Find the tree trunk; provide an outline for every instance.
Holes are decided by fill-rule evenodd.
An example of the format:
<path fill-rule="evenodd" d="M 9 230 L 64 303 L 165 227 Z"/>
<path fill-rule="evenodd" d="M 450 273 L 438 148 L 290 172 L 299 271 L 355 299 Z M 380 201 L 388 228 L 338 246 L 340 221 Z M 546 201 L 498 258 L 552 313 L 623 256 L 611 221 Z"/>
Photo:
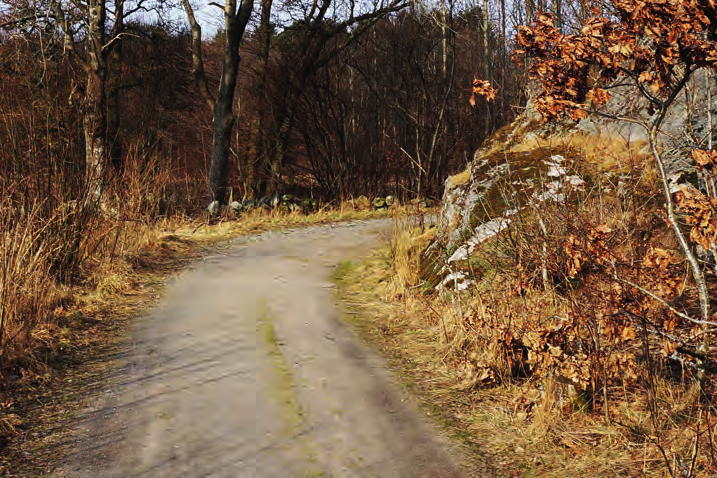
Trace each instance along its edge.
<path fill-rule="evenodd" d="M 265 196 L 271 197 L 278 192 L 280 186 L 281 166 L 290 134 L 292 129 L 294 116 L 293 110 L 289 110 L 285 115 L 275 139 L 275 146 L 271 155 L 268 155 L 269 160 L 265 167 L 267 176 L 264 184 L 263 191 Z"/>
<path fill-rule="evenodd" d="M 207 204 L 217 201 L 221 204 L 225 200 L 227 188 L 228 165 L 230 152 L 230 141 L 235 121 L 235 117 L 232 110 L 233 99 L 228 103 L 222 100 L 218 101 L 215 107 L 214 122 L 213 142 L 208 183 L 208 189 Z"/>
<path fill-rule="evenodd" d="M 240 59 L 239 47 L 253 8 L 253 0 L 242 0 L 237 10 L 237 0 L 226 0 L 224 7 L 226 42 L 223 58 L 222 69 L 218 93 L 215 100 L 209 92 L 207 78 L 204 70 L 202 54 L 202 32 L 188 0 L 182 0 L 192 31 L 192 51 L 195 81 L 200 92 L 212 111 L 214 119 L 213 144 L 207 188 L 207 206 L 223 203 L 226 198 L 231 136 L 235 121 L 233 107 Z"/>
<path fill-rule="evenodd" d="M 251 189 L 253 197 L 260 194 L 260 185 L 256 173 L 256 165 L 261 164 L 268 153 L 267 139 L 265 134 L 266 124 L 266 105 L 265 93 L 266 73 L 271 45 L 271 30 L 270 17 L 273 0 L 261 0 L 262 7 L 259 25 L 257 31 L 258 42 L 260 49 L 258 53 L 255 70 L 256 76 L 254 90 L 257 103 L 256 111 L 259 113 L 253 118 L 249 151 L 246 157 L 246 182 Z"/>
<path fill-rule="evenodd" d="M 562 4 L 562 0 L 555 0 L 554 4 L 555 12 L 555 24 L 557 29 L 561 31 L 562 31 L 563 23 L 562 9 L 563 10 Z"/>
<path fill-rule="evenodd" d="M 123 160 L 123 148 L 120 140 L 121 110 L 122 71 L 123 53 L 122 36 L 124 32 L 124 8 L 125 0 L 115 0 L 115 16 L 113 32 L 115 40 L 110 51 L 108 66 L 108 72 L 109 76 L 108 81 L 107 122 L 108 138 L 110 149 L 109 154 L 111 158 L 111 162 L 115 169 L 120 168 Z"/>
<path fill-rule="evenodd" d="M 106 14 L 104 0 L 90 1 L 88 8 L 88 61 L 86 65 L 87 77 L 87 88 L 84 100 L 84 111 L 83 124 L 85 137 L 86 155 L 86 173 L 87 191 L 95 200 L 99 200 L 103 193 L 103 187 L 105 175 L 107 150 L 106 144 L 107 138 L 107 121 L 105 104 L 106 84 L 106 62 L 103 51 L 105 34 L 104 33 Z"/>
<path fill-rule="evenodd" d="M 526 8 L 526 16 L 525 23 L 526 25 L 530 25 L 532 21 L 533 13 L 533 5 L 532 0 L 526 0 L 525 6 Z"/>
<path fill-rule="evenodd" d="M 246 23 L 240 25 L 238 20 L 234 13 L 236 9 L 236 2 L 228 0 L 226 6 L 226 26 L 227 40 L 223 60 L 222 72 L 217 99 L 214 109 L 214 133 L 209 176 L 208 181 L 207 204 L 217 201 L 222 205 L 226 195 L 231 136 L 235 121 L 233 109 L 240 57 L 239 56 L 239 47 Z M 248 22 L 248 13 L 246 18 Z"/>
<path fill-rule="evenodd" d="M 483 46 L 484 80 L 489 81 L 491 80 L 489 55 L 488 12 L 488 0 L 483 0 L 482 25 Z M 485 101 L 487 114 L 486 123 L 486 137 L 489 136 L 493 129 L 493 123 L 491 113 L 490 103 Z"/>
<path fill-rule="evenodd" d="M 85 138 L 86 156 L 86 175 L 87 191 L 96 201 L 102 196 L 106 165 L 106 119 L 104 113 L 104 79 L 92 71 L 88 76 L 87 90 L 85 98 L 83 124 Z"/>
<path fill-rule="evenodd" d="M 447 75 L 447 48 L 446 19 L 446 15 L 445 0 L 442 0 L 441 5 L 441 28 L 442 50 L 442 71 L 444 82 Z"/>

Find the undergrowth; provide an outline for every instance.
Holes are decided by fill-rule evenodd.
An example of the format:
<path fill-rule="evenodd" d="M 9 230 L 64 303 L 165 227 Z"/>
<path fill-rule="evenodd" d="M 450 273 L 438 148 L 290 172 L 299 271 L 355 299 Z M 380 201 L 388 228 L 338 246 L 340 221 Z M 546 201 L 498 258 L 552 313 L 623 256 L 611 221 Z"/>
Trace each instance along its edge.
<path fill-rule="evenodd" d="M 564 200 L 548 200 L 533 208 L 520 203 L 521 211 L 500 234 L 470 249 L 465 262 L 442 263 L 452 271 L 462 266 L 466 276 L 465 291 L 445 287 L 437 292 L 422 274 L 427 246 L 435 241 L 435 231 L 405 228 L 381 251 L 342 278 L 343 299 L 361 309 L 355 320 L 366 339 L 377 342 L 432 411 L 438 411 L 453 432 L 493 461 L 498 476 L 705 476 L 717 472 L 716 447 L 717 418 L 713 406 L 715 354 L 700 346 L 707 338 L 701 328 L 679 317 L 680 310 L 688 314 L 699 307 L 696 290 L 685 269 L 685 262 L 665 223 L 650 172 L 637 157 L 611 174 L 603 173 L 566 192 Z M 507 205 L 524 183 L 509 178 L 501 187 Z M 715 278 L 709 273 L 710 288 L 714 288 Z"/>

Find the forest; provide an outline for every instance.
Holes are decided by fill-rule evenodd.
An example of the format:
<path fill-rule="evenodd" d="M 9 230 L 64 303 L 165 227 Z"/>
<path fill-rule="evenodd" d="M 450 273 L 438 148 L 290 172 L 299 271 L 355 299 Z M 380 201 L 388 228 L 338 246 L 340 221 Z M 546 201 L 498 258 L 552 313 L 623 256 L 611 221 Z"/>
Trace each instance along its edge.
<path fill-rule="evenodd" d="M 115 259 L 139 249 L 161 224 L 223 214 L 231 203 L 235 208 L 265 209 L 285 196 L 305 199 L 307 213 L 319 206 L 333 208 L 353 198 L 393 195 L 398 201 L 440 197 L 444 178 L 464 167 L 482 140 L 517 115 L 525 102 L 523 70 L 510 62 L 509 32 L 532 10 L 517 6 L 459 3 L 425 4 L 398 0 L 356 3 L 331 0 L 316 2 L 227 0 L 224 4 L 162 0 L 42 0 L 3 0 L 0 4 L 0 176 L 0 235 L 4 236 L 0 277 L 0 362 L 12 368 L 36 357 L 35 327 L 52 319 L 58 289 L 102 281 L 94 276 L 114 267 Z M 469 104 L 472 83 L 477 76 L 489 78 L 502 92 L 497 102 Z"/>
<path fill-rule="evenodd" d="M 517 115 L 525 101 L 525 71 L 510 61 L 510 33 L 534 10 L 533 6 L 444 2 L 438 5 L 398 1 L 354 2 L 227 1 L 223 4 L 165 0 L 1 1 L 0 10 L 0 194 L 3 213 L 0 233 L 6 238 L 2 258 L 0 317 L 0 362 L 33 355 L 24 346 L 37 323 L 44 322 L 53 284 L 63 287 L 87 282 L 101 264 L 136 248 L 159 223 L 224 212 L 228 204 L 247 209 L 264 208 L 286 196 L 308 199 L 306 210 L 322 204 L 332 208 L 356 197 L 393 196 L 401 202 L 424 198 L 440 199 L 444 178 L 464 168 L 483 139 Z M 487 77 L 501 92 L 496 102 L 469 103 L 473 80 Z"/>
<path fill-rule="evenodd" d="M 88 2 L 88 9 L 96 5 L 102 26 L 94 26 L 82 8 L 61 2 L 3 2 L 2 34 L 3 144 L 2 166 L 5 189 L 28 188 L 14 184 L 35 184 L 25 197 L 76 199 L 88 176 L 109 184 L 133 167 L 152 175 L 150 165 L 171 171 L 173 191 L 156 198 L 169 208 L 201 208 L 208 199 L 204 184 L 215 166 L 211 199 L 254 199 L 289 193 L 339 201 L 360 195 L 390 194 L 405 198 L 439 195 L 443 179 L 465 165 L 482 139 L 518 114 L 525 101 L 523 72 L 510 62 L 510 46 L 505 35 L 514 29 L 515 13 L 489 5 L 451 2 L 441 5 L 391 3 L 351 7 L 326 0 L 317 8 L 304 10 L 301 4 L 264 2 L 246 15 L 244 31 L 235 33 L 233 23 L 215 26 L 213 35 L 207 35 L 197 20 L 195 33 L 182 16 L 182 5 L 144 0 L 139 2 Z M 498 103 L 470 106 L 467 100 L 474 77 L 488 78 L 501 88 Z M 227 57 L 228 37 L 239 33 L 237 59 Z M 223 82 L 232 60 L 234 88 Z M 209 15 L 221 15 L 218 7 L 198 4 Z M 228 118 L 217 144 L 214 126 Z M 231 104 L 221 114 L 217 110 L 226 100 Z M 64 191 L 54 191 L 61 176 Z M 229 3 L 227 8 L 248 8 Z"/>

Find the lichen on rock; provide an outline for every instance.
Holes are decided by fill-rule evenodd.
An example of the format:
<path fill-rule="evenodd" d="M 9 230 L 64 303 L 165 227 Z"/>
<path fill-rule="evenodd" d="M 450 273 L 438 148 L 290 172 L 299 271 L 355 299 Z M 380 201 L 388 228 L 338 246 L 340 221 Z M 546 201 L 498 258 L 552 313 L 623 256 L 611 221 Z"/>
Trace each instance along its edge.
<path fill-rule="evenodd" d="M 424 252 L 422 268 L 425 280 L 433 287 L 466 289 L 475 279 L 475 271 L 465 267 L 478 248 L 507 229 L 516 215 L 527 214 L 546 201 L 565 202 L 572 192 L 583 189 L 586 181 L 581 172 L 591 160 L 588 170 L 596 172 L 620 167 L 620 161 L 595 160 L 599 156 L 595 142 L 574 124 L 555 125 L 542 123 L 530 109 L 512 124 L 498 132 L 477 151 L 473 160 L 463 172 L 448 178 L 445 183 L 442 209 L 439 217 L 436 238 Z M 594 149 L 593 158 L 586 158 L 585 150 L 587 146 Z M 638 141 L 632 147 L 643 148 Z"/>

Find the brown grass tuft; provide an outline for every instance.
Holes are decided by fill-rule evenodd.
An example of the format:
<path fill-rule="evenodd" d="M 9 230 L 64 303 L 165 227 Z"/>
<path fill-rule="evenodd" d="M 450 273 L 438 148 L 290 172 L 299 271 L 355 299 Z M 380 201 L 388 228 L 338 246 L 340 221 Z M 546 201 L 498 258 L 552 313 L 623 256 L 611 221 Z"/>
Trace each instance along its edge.
<path fill-rule="evenodd" d="M 671 327 L 670 333 L 685 338 L 693 333 L 690 325 L 675 321 L 664 307 L 615 280 L 605 258 L 619 258 L 617 269 L 620 276 L 672 298 L 686 311 L 695 306 L 694 288 L 685 278 L 679 257 L 662 251 L 677 250 L 661 215 L 657 195 L 641 160 L 625 149 L 619 176 L 592 177 L 564 203 L 549 202 L 514 217 L 510 227 L 500 236 L 478 248 L 463 269 L 472 272 L 475 285 L 460 294 L 450 290 L 440 293 L 427 288 L 420 275 L 422 255 L 432 236 L 407 227 L 397 233 L 385 249 L 366 261 L 341 281 L 343 298 L 361 311 L 354 320 L 368 341 L 376 342 L 398 368 L 406 384 L 418 391 L 430 414 L 439 414 L 446 426 L 481 454 L 492 456 L 500 476 L 670 476 L 703 476 L 717 471 L 715 438 L 717 423 L 712 406 L 715 382 L 710 376 L 701 388 L 694 386 L 695 375 L 688 365 L 681 365 L 665 356 L 668 339 L 655 333 L 645 337 L 622 309 L 644 318 L 651 327 Z M 659 267 L 644 260 L 661 261 Z"/>

